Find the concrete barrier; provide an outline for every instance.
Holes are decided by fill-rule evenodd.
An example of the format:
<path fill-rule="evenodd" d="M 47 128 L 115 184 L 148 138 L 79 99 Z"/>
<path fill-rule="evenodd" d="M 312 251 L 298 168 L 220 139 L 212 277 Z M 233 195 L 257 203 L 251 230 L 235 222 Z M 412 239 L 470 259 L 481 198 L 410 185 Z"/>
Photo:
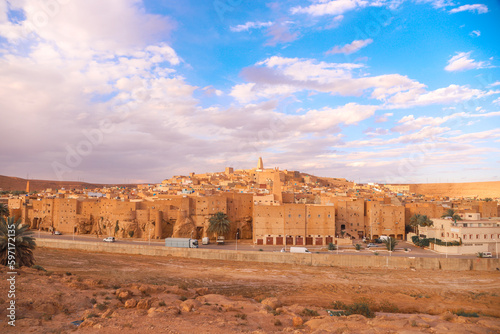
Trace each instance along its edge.
<path fill-rule="evenodd" d="M 162 246 L 137 245 L 114 243 L 92 242 L 46 239 L 36 239 L 38 247 L 80 250 L 91 252 L 96 252 L 158 256 L 164 257 L 168 256 L 201 259 L 249 262 L 276 263 L 299 265 L 339 267 L 406 269 L 448 270 L 457 271 L 471 270 L 482 271 L 490 271 L 500 268 L 500 259 L 482 258 L 471 259 L 455 258 L 393 257 L 369 255 L 355 255 L 328 253 L 312 254 L 248 251 L 223 250 L 209 249 L 169 248 Z"/>

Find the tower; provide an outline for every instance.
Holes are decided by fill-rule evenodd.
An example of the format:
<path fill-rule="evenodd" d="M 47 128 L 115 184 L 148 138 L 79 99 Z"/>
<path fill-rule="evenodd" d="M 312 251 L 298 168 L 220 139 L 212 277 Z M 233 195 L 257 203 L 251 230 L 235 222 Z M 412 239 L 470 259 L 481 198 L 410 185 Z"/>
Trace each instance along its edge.
<path fill-rule="evenodd" d="M 26 193 L 29 194 L 30 190 L 29 179 L 27 182 L 26 189 Z"/>
<path fill-rule="evenodd" d="M 282 186 L 280 177 L 280 173 L 278 168 L 276 168 L 273 172 L 273 186 L 272 190 L 274 197 L 275 201 L 280 203 L 281 204 L 283 200 L 282 195 Z"/>
<path fill-rule="evenodd" d="M 264 169 L 263 164 L 263 162 L 262 157 L 259 157 L 257 168 L 257 170 L 262 170 Z"/>

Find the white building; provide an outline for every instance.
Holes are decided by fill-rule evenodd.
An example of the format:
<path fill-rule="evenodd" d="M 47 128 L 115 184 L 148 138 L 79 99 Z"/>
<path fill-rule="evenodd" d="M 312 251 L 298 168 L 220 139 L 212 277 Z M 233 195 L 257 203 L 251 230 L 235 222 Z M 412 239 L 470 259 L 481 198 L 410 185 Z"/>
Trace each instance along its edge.
<path fill-rule="evenodd" d="M 456 222 L 450 219 L 432 219 L 434 223 L 432 227 L 420 227 L 419 232 L 429 238 L 436 238 L 441 240 L 450 242 L 455 241 L 462 242 L 461 246 L 448 247 L 431 244 L 430 247 L 436 251 L 444 253 L 455 254 L 476 254 L 479 252 L 488 252 L 497 253 L 500 241 L 500 220 L 496 220 L 465 220 Z"/>

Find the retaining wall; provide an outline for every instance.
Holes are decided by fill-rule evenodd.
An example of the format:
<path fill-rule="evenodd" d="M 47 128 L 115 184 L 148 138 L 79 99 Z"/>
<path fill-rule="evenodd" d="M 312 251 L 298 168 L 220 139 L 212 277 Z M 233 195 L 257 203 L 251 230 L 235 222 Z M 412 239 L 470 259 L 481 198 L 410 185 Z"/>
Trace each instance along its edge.
<path fill-rule="evenodd" d="M 42 247 L 81 250 L 92 252 L 98 252 L 155 256 L 169 256 L 202 259 L 236 261 L 248 262 L 277 263 L 317 266 L 346 267 L 373 268 L 412 269 L 450 270 L 457 271 L 470 270 L 485 271 L 500 269 L 500 259 L 477 258 L 475 259 L 453 258 L 401 257 L 395 257 L 368 255 L 354 255 L 329 253 L 317 254 L 300 254 L 275 252 L 243 251 L 207 249 L 169 248 L 162 246 L 136 245 L 115 243 L 93 242 L 44 239 L 36 239 L 37 245 Z"/>

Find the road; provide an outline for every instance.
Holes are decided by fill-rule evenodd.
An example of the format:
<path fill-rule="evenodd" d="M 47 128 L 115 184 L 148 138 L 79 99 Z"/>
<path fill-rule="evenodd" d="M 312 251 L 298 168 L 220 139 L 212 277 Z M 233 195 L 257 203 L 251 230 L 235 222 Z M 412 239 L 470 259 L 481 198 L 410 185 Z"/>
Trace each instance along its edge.
<path fill-rule="evenodd" d="M 353 246 L 340 246 L 339 251 L 328 251 L 328 253 L 342 255 L 342 254 L 357 255 L 370 255 L 377 252 L 379 256 L 412 257 L 443 258 L 447 257 L 454 258 L 476 258 L 476 255 L 449 255 L 437 253 L 431 250 L 419 248 L 408 242 L 404 241 L 399 241 L 395 251 L 388 253 L 383 244 L 379 247 L 370 249 L 366 249 L 364 243 L 358 242 L 363 245 L 363 250 L 356 251 Z M 234 240 L 230 240 L 223 245 L 212 244 L 206 245 L 202 245 L 200 240 L 200 248 L 209 249 L 251 251 L 280 252 L 285 246 L 259 245 L 255 245 L 249 240 L 239 240 L 237 244 Z M 36 231 L 34 234 L 35 238 L 48 239 L 70 240 L 90 242 L 102 242 L 106 236 L 74 235 L 69 234 L 61 235 L 53 235 L 47 232 L 40 232 Z M 129 239 L 127 240 L 117 240 L 116 243 L 125 244 L 139 244 L 155 246 L 164 246 L 164 239 L 160 240 L 147 240 Z M 306 246 L 312 253 L 319 252 L 324 253 L 325 246 Z M 408 252 L 403 251 L 405 248 L 409 250 Z M 290 246 L 287 246 L 287 252 L 288 250 Z"/>

